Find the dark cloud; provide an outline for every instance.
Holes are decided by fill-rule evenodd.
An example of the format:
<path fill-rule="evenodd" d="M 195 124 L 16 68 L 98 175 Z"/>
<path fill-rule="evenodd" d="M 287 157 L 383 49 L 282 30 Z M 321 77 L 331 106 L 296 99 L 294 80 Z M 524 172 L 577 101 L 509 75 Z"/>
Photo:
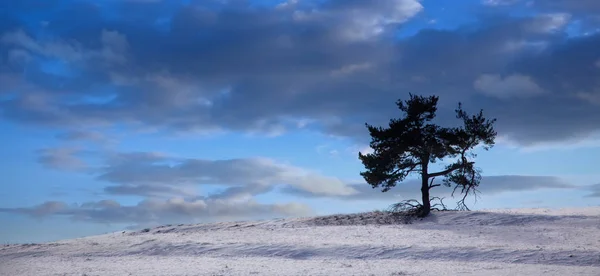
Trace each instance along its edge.
<path fill-rule="evenodd" d="M 396 114 L 393 102 L 409 92 L 440 95 L 442 99 L 441 115 L 450 115 L 457 101 L 464 101 L 468 110 L 483 108 L 492 116 L 498 117 L 500 134 L 524 144 L 584 138 L 598 130 L 600 87 L 599 83 L 600 35 L 594 34 L 587 37 L 568 37 L 564 31 L 571 17 L 561 14 L 514 18 L 498 15 L 481 17 L 476 25 L 468 25 L 452 30 L 423 29 L 414 36 L 399 39 L 392 36 L 402 23 L 418 14 L 423 9 L 417 1 L 403 0 L 374 2 L 354 1 L 290 1 L 273 8 L 252 8 L 240 0 L 227 4 L 198 0 L 182 7 L 173 1 L 95 5 L 85 2 L 75 5 L 53 6 L 45 27 L 32 27 L 15 18 L 21 25 L 3 32 L 0 50 L 6 58 L 0 71 L 5 79 L 11 79 L 10 96 L 0 101 L 0 112 L 4 118 L 25 122 L 63 127 L 72 126 L 108 125 L 119 123 L 165 128 L 176 131 L 208 131 L 220 129 L 277 133 L 297 127 L 299 121 L 310 121 L 309 127 L 333 134 L 365 140 L 364 122 L 383 123 Z M 552 5 L 556 9 L 579 9 L 574 5 Z M 107 21 L 108 8 L 118 16 Z M 34 12 L 19 6 L 19 13 Z"/>
<path fill-rule="evenodd" d="M 432 29 L 433 24 L 411 36 L 398 36 L 404 24 L 428 9 L 415 0 L 360 1 L 356 0 L 286 1 L 274 7 L 254 7 L 246 1 L 191 0 L 186 6 L 177 1 L 130 0 L 101 2 L 60 0 L 42 1 L 0 1 L 0 119 L 49 127 L 62 132 L 56 137 L 66 142 L 86 141 L 107 143 L 102 127 L 142 127 L 176 132 L 245 131 L 274 134 L 302 127 L 366 142 L 364 123 L 383 124 L 398 113 L 393 102 L 409 93 L 441 95 L 440 120 L 447 123 L 457 102 L 462 101 L 468 111 L 483 108 L 488 116 L 497 117 L 500 135 L 522 145 L 584 139 L 600 130 L 600 33 L 593 31 L 597 26 L 598 1 L 533 1 L 531 16 L 509 17 L 504 9 L 510 4 L 527 4 L 523 1 L 484 1 L 476 22 L 450 29 Z M 213 216 L 245 217 L 261 214 L 301 214 L 308 209 L 299 205 L 271 205 L 254 202 L 253 198 L 284 185 L 283 191 L 297 195 L 341 198 L 346 200 L 418 198 L 418 183 L 409 181 L 384 194 L 366 184 L 351 184 L 296 167 L 261 158 L 214 160 L 179 158 L 156 153 L 97 153 L 100 163 L 83 162 L 82 155 L 90 154 L 75 148 L 40 149 L 38 161 L 49 168 L 89 173 L 109 186 L 104 187 L 105 194 L 139 196 L 147 199 L 130 207 L 109 200 L 72 206 L 61 202 L 49 202 L 30 208 L 4 209 L 0 211 L 38 216 L 61 215 L 85 221 L 146 223 L 158 218 L 208 219 Z M 485 177 L 480 190 L 485 194 L 553 188 L 568 189 L 573 187 L 554 177 L 497 176 Z M 223 187 L 216 193 L 199 195 L 196 188 L 203 185 Z M 578 21 L 586 35 L 574 35 L 570 32 Z"/>

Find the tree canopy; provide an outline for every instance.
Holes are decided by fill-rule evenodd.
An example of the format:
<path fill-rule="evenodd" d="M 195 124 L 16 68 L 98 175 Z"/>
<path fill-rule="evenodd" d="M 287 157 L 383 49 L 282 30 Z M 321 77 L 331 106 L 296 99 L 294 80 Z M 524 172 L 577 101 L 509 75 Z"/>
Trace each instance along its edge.
<path fill-rule="evenodd" d="M 436 95 L 426 97 L 409 94 L 410 98 L 405 101 L 399 100 L 395 103 L 402 112 L 402 118 L 391 119 L 387 128 L 378 127 L 366 124 L 371 137 L 370 145 L 374 152 L 366 154 L 359 153 L 359 158 L 367 170 L 360 173 L 367 183 L 375 188 L 380 187 L 385 193 L 411 174 L 420 174 L 421 181 L 422 204 L 419 208 L 419 216 L 423 217 L 428 215 L 431 209 L 429 189 L 443 185 L 450 187 L 454 185 L 453 195 L 458 189 L 463 196 L 459 203 L 459 208 L 467 208 L 464 202 L 467 195 L 475 193 L 481 179 L 480 170 L 475 167 L 472 159 L 477 155 L 472 150 L 480 144 L 486 151 L 492 147 L 497 133 L 492 126 L 497 119 L 486 119 L 483 114 L 483 110 L 474 115 L 467 114 L 462 108 L 462 104 L 458 103 L 455 117 L 463 122 L 461 127 L 444 127 L 431 123 L 436 116 L 438 99 Z M 448 165 L 442 170 L 434 172 L 429 171 L 429 165 L 445 159 L 446 158 L 456 158 L 456 161 Z M 443 177 L 442 184 L 433 182 L 435 177 Z"/>

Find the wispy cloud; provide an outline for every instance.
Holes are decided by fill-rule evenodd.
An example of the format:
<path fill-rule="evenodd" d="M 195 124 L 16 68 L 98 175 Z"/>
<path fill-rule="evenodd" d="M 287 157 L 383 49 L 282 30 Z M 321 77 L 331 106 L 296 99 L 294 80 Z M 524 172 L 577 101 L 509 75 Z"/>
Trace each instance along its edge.
<path fill-rule="evenodd" d="M 221 220 L 235 220 L 257 218 L 301 216 L 313 213 L 312 209 L 306 205 L 294 203 L 282 204 L 262 204 L 252 200 L 229 200 L 217 199 L 205 200 L 201 199 L 189 200 L 175 197 L 165 200 L 150 199 L 142 201 L 135 205 L 122 205 L 116 201 L 108 200 L 78 204 L 69 204 L 62 202 L 51 201 L 29 208 L 0 208 L 0 212 L 15 213 L 40 218 L 58 216 L 66 217 L 75 221 L 80 221 L 98 223 L 120 223 L 142 225 L 190 222 L 195 222 Z"/>
<path fill-rule="evenodd" d="M 508 175 L 502 175 L 500 176 L 484 176 L 478 189 L 482 195 L 494 195 L 509 192 L 532 191 L 547 189 L 560 189 L 571 190 L 579 189 L 581 186 L 574 185 L 558 177 L 548 176 L 530 176 Z M 400 183 L 395 187 L 389 191 L 384 193 L 380 189 L 374 188 L 365 183 L 350 184 L 358 192 L 350 195 L 332 196 L 332 197 L 350 200 L 374 200 L 378 199 L 387 200 L 392 200 L 415 199 L 420 198 L 420 180 L 412 179 Z M 312 194 L 302 191 L 290 186 L 284 189 L 284 191 L 292 194 L 310 197 L 327 197 L 324 195 L 318 195 Z M 449 196 L 453 189 L 442 186 L 431 190 L 433 194 L 438 195 Z"/>

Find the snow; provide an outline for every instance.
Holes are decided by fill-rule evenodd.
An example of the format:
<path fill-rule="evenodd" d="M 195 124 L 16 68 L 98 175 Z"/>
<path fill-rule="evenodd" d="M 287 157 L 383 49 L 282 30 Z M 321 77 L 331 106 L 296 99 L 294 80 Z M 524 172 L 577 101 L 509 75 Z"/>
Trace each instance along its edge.
<path fill-rule="evenodd" d="M 206 224 L 162 226 L 144 231 L 128 231 L 43 244 L 6 245 L 0 248 L 0 275 L 263 275 L 548 275 L 600 275 L 600 207 L 564 209 L 519 209 L 464 212 L 435 212 L 427 218 L 408 224 L 395 223 L 385 213 L 377 212 L 320 217 Z"/>

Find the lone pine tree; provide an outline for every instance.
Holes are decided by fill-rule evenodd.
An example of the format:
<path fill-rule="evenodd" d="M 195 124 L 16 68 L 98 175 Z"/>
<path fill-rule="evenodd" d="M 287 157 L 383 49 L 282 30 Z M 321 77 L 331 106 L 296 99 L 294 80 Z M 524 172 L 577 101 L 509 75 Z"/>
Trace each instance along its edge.
<path fill-rule="evenodd" d="M 396 104 L 403 114 L 403 118 L 391 119 L 388 128 L 376 127 L 366 124 L 372 139 L 370 143 L 373 153 L 365 154 L 359 153 L 359 158 L 367 170 L 360 173 L 367 183 L 375 188 L 382 187 L 382 192 L 386 192 L 413 173 L 420 175 L 421 181 L 422 204 L 419 208 L 417 216 L 426 217 L 431 209 L 430 189 L 442 185 L 434 183 L 434 177 L 444 176 L 442 184 L 448 187 L 455 186 L 452 194 L 459 188 L 463 196 L 458 205 L 466 208 L 464 201 L 467 195 L 475 193 L 481 179 L 480 171 L 468 157 L 473 158 L 477 155 L 471 151 L 481 143 L 485 151 L 493 147 L 495 138 L 497 134 L 493 126 L 496 119 L 489 120 L 484 118 L 482 109 L 478 114 L 471 116 L 462 110 L 462 106 L 459 102 L 456 111 L 456 118 L 462 120 L 462 127 L 443 127 L 430 123 L 436 116 L 438 97 L 434 96 L 425 97 L 409 94 L 411 98 L 405 101 L 398 100 Z M 455 162 L 436 172 L 430 172 L 429 167 L 430 163 L 435 163 L 445 158 L 456 158 Z"/>

